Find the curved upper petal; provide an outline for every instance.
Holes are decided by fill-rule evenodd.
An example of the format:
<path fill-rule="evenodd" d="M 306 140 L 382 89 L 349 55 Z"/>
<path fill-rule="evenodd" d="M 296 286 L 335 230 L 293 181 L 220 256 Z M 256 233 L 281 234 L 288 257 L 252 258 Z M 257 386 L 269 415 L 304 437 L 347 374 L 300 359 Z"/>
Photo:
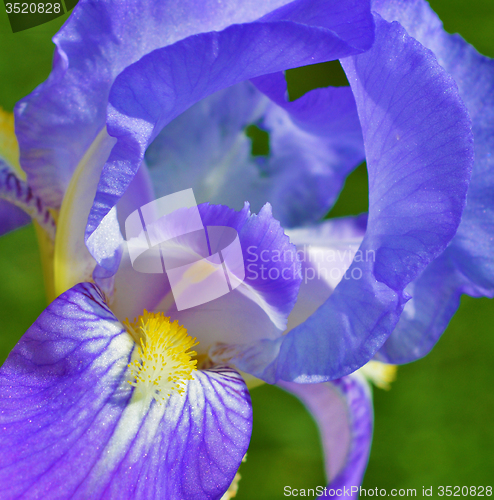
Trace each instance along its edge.
<path fill-rule="evenodd" d="M 467 108 L 471 118 L 475 150 L 475 162 L 468 191 L 467 202 L 457 234 L 448 248 L 448 257 L 455 262 L 456 267 L 475 285 L 487 292 L 494 293 L 494 251 L 493 247 L 494 221 L 494 159 L 492 153 L 494 149 L 494 137 L 492 133 L 492 125 L 494 118 L 494 61 L 481 55 L 458 35 L 451 35 L 445 32 L 439 19 L 424 0 L 414 0 L 405 4 L 390 0 L 376 2 L 376 7 L 386 19 L 397 19 L 413 37 L 433 51 L 439 63 L 456 81 L 459 93 Z"/>
<path fill-rule="evenodd" d="M 254 0 L 206 0 L 199 4 L 193 0 L 132 0 L 124 2 L 117 0 L 81 0 L 64 26 L 53 39 L 56 49 L 52 71 L 48 80 L 16 106 L 16 129 L 21 149 L 21 164 L 27 173 L 30 186 L 49 206 L 58 208 L 75 168 L 105 124 L 108 95 L 115 77 L 125 68 L 151 51 L 198 33 L 221 30 L 232 24 L 251 22 L 289 2 L 289 0 L 267 0 L 261 4 Z"/>
<path fill-rule="evenodd" d="M 117 142 L 104 169 L 88 224 L 86 242 L 94 256 L 99 262 L 98 251 L 91 242 L 91 237 L 102 219 L 123 194 L 141 162 L 147 147 L 167 123 L 199 100 L 217 91 L 247 79 L 301 65 L 323 61 L 361 52 L 370 46 L 373 36 L 373 22 L 368 10 L 367 2 L 338 1 L 334 17 L 330 10 L 337 2 L 294 2 L 309 12 L 309 5 L 316 15 L 319 11 L 328 15 L 310 18 L 311 25 L 302 24 L 304 16 L 297 18 L 297 12 L 282 12 L 266 21 L 231 26 L 220 32 L 204 33 L 152 52 L 125 69 L 117 78 L 110 93 L 108 116 L 109 133 L 117 138 Z M 353 33 L 348 27 L 355 22 L 360 28 Z"/>
<path fill-rule="evenodd" d="M 372 49 L 363 54 L 346 59 L 342 63 L 354 92 L 363 132 L 369 171 L 369 216 L 365 236 L 360 247 L 361 253 L 373 257 L 362 262 L 354 260 L 349 270 L 352 279 L 342 280 L 328 300 L 306 321 L 292 330 L 283 338 L 262 346 L 264 353 L 260 354 L 255 346 L 250 346 L 243 357 L 236 357 L 236 367 L 270 381 L 280 379 L 301 382 L 319 382 L 340 377 L 357 369 L 371 358 L 393 330 L 407 298 L 403 291 L 407 284 L 418 276 L 430 261 L 442 252 L 455 233 L 463 211 L 473 157 L 472 138 L 468 114 L 458 94 L 454 81 L 439 65 L 432 54 L 407 34 L 398 23 L 391 24 L 376 16 L 376 39 Z M 262 355 L 265 367 L 253 361 Z"/>
<path fill-rule="evenodd" d="M 376 278 L 394 288 L 402 288 L 422 270 L 431 258 L 442 252 L 457 230 L 464 206 L 473 160 L 473 140 L 468 113 L 458 94 L 456 84 L 440 67 L 432 54 L 407 35 L 398 23 L 389 24 L 379 19 L 380 35 L 375 47 L 381 57 L 384 53 L 390 58 L 388 64 L 396 70 L 384 77 L 377 74 L 380 68 L 373 67 L 373 59 L 367 54 L 343 61 L 343 65 L 349 77 L 356 99 L 363 130 L 369 176 L 369 216 L 366 237 L 379 240 L 375 269 Z M 395 45 L 399 35 L 404 37 L 401 46 Z"/>
<path fill-rule="evenodd" d="M 427 354 L 435 344 L 458 307 L 460 295 L 466 293 L 475 296 L 494 296 L 494 250 L 493 246 L 494 222 L 494 137 L 492 133 L 492 124 L 494 120 L 494 61 L 481 55 L 458 35 L 451 35 L 445 32 L 439 19 L 425 1 L 415 0 L 406 3 L 390 0 L 379 0 L 374 2 L 374 7 L 386 19 L 399 21 L 413 37 L 433 51 L 439 63 L 456 81 L 460 94 L 471 116 L 475 151 L 475 162 L 467 196 L 467 202 L 457 234 L 443 254 L 427 268 L 423 275 L 411 285 L 409 292 L 412 297 L 396 329 L 381 351 L 380 356 L 389 362 L 400 363 L 411 361 Z"/>
<path fill-rule="evenodd" d="M 278 383 L 282 388 L 294 394 L 302 401 L 313 416 L 319 428 L 324 452 L 326 476 L 329 484 L 327 489 L 337 490 L 341 488 L 347 488 L 351 498 L 357 498 L 360 485 L 362 481 L 367 464 L 372 439 L 373 419 L 373 412 L 371 392 L 369 385 L 361 375 L 353 374 L 334 381 L 318 384 L 301 384 L 286 382 Z M 339 494 L 333 496 L 323 495 L 319 498 L 340 498 L 344 495 Z"/>
<path fill-rule="evenodd" d="M 46 309 L 13 350 L 0 370 L 0 426 L 2 437 L 0 441 L 0 489 L 3 498 L 54 498 L 143 499 L 220 498 L 230 484 L 247 449 L 251 431 L 251 408 L 249 395 L 241 376 L 230 369 L 219 369 L 195 373 L 194 379 L 188 382 L 183 397 L 176 392 L 162 405 L 138 397 L 129 383 L 128 365 L 135 343 L 105 304 L 102 295 L 93 284 L 79 284 L 59 297 Z"/>

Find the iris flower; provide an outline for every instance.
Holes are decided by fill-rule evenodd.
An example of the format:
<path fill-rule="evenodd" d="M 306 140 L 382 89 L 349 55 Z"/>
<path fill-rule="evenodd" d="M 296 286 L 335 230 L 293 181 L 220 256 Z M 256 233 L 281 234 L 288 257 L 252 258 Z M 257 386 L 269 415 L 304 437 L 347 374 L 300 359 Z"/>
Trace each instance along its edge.
<path fill-rule="evenodd" d="M 16 106 L 16 129 L 25 181 L 13 160 L 5 157 L 0 179 L 6 230 L 25 221 L 13 204 L 26 210 L 38 223 L 52 302 L 23 337 L 1 369 L 1 427 L 0 489 L 4 498 L 221 498 L 229 487 L 248 447 L 252 414 L 247 386 L 258 379 L 281 386 L 303 399 L 320 426 L 331 489 L 359 485 L 366 466 L 371 437 L 372 412 L 368 387 L 361 375 L 376 366 L 367 364 L 373 357 L 390 363 L 412 361 L 430 350 L 457 307 L 460 293 L 492 296 L 492 134 L 493 64 L 456 36 L 447 35 L 426 2 L 332 0 L 187 2 L 81 1 L 54 40 L 57 48 L 51 77 Z M 191 310 L 178 311 L 170 300 L 170 286 L 162 276 L 134 272 L 124 245 L 123 228 L 127 216 L 153 199 L 193 187 L 204 226 L 230 226 L 238 232 L 247 271 L 242 288 Z M 283 70 L 340 58 L 351 87 L 316 89 L 289 103 Z M 365 158 L 369 177 L 369 213 L 359 217 L 320 222 L 335 201 L 347 175 Z M 245 129 L 253 123 L 270 134 L 270 155 L 254 159 Z"/>

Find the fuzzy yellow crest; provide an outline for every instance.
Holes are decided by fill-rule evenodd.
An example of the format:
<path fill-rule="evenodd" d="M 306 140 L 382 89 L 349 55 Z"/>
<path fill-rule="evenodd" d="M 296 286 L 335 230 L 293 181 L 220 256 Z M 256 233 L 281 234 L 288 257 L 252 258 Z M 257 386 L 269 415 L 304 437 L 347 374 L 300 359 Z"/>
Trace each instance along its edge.
<path fill-rule="evenodd" d="M 178 321 L 171 322 L 163 313 L 150 313 L 145 310 L 132 324 L 128 319 L 123 323 L 138 346 L 138 354 L 129 365 L 131 376 L 130 384 L 145 397 L 151 396 L 159 403 L 163 402 L 175 391 L 181 394 L 184 392 L 186 381 L 193 378 L 192 372 L 196 370 L 197 361 L 193 357 L 198 354 L 194 351 L 188 351 L 197 344 L 196 339 L 189 336 L 185 327 L 179 325 Z"/>

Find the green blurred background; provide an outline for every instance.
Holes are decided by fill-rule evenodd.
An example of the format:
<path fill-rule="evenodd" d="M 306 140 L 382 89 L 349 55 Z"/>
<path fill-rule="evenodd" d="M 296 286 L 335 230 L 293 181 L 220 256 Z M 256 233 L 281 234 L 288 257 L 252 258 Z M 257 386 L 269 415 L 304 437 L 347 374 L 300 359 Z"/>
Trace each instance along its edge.
<path fill-rule="evenodd" d="M 397 380 L 390 391 L 375 390 L 375 432 L 370 460 L 363 486 L 367 488 L 416 488 L 420 497 L 423 486 L 432 487 L 436 497 L 438 485 L 478 486 L 494 485 L 494 372 L 494 305 L 492 300 L 463 297 L 460 309 L 433 352 L 422 360 L 399 368 Z M 274 500 L 284 498 L 283 487 L 310 488 L 325 484 L 318 432 L 309 415 L 296 399 L 273 387 L 265 385 L 252 390 L 254 410 L 254 429 L 247 460 L 240 468 L 242 476 L 238 499 Z M 27 226 L 0 239 L 0 363 L 4 360 L 18 339 L 45 307 L 41 268 L 33 226 Z M 68 16 L 16 34 L 11 33 L 6 13 L 0 3 L 0 106 L 11 112 L 16 101 L 31 91 L 49 75 L 53 51 L 51 38 Z M 494 0 L 431 0 L 431 4 L 443 20 L 448 32 L 459 32 L 482 53 L 494 57 Z M 295 98 L 311 88 L 344 82 L 337 66 L 330 64 L 288 72 L 290 98 Z M 330 216 L 353 214 L 365 210 L 367 203 L 366 165 L 362 165 L 349 177 L 344 190 Z"/>

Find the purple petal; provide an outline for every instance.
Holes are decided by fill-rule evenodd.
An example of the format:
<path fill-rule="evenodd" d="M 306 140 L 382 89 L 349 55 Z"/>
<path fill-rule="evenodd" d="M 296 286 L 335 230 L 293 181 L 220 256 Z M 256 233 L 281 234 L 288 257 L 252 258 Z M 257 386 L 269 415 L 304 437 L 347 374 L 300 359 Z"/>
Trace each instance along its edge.
<path fill-rule="evenodd" d="M 300 285 L 299 266 L 294 246 L 290 242 L 279 223 L 274 219 L 269 205 L 264 206 L 257 215 L 251 214 L 247 204 L 240 213 L 223 206 L 204 205 L 200 211 L 203 222 L 206 226 L 223 225 L 236 229 L 238 233 L 242 250 L 246 273 L 242 284 L 237 290 L 253 300 L 259 297 L 258 304 L 262 306 L 275 325 L 282 330 L 286 327 L 286 321 L 297 299 L 298 290 Z M 266 264 L 265 272 L 261 269 L 262 263 Z M 274 258 L 275 254 L 280 259 Z"/>
<path fill-rule="evenodd" d="M 441 253 L 457 229 L 463 208 L 473 160 L 472 136 L 468 114 L 458 95 L 455 83 L 438 65 L 432 53 L 426 51 L 399 26 L 376 19 L 378 37 L 372 53 L 345 60 L 343 64 L 355 95 L 364 135 L 369 175 L 369 209 L 368 234 L 379 241 L 375 270 L 376 278 L 394 288 L 402 288 L 421 271 L 431 259 Z M 394 71 L 385 80 L 374 62 L 376 58 L 387 60 L 387 67 Z"/>
<path fill-rule="evenodd" d="M 467 202 L 458 232 L 448 249 L 449 258 L 453 260 L 460 271 L 464 273 L 473 284 L 494 293 L 494 252 L 492 235 L 494 234 L 494 159 L 492 155 L 494 148 L 494 137 L 492 133 L 492 125 L 494 118 L 494 61 L 481 55 L 458 35 L 449 35 L 443 30 L 441 22 L 426 2 L 415 0 L 408 3 L 405 9 L 401 4 L 398 13 L 393 2 L 378 2 L 384 6 L 380 7 L 386 17 L 399 20 L 410 33 L 415 38 L 433 51 L 441 65 L 456 81 L 459 93 L 465 104 L 472 120 L 475 150 L 475 162 L 468 191 Z"/>
<path fill-rule="evenodd" d="M 198 33 L 221 30 L 232 24 L 250 22 L 285 4 L 288 0 L 268 0 L 262 3 L 251 0 L 204 1 L 199 4 L 194 0 L 178 2 L 156 0 L 152 1 L 130 0 L 123 3 L 119 0 L 101 2 L 81 0 L 64 26 L 54 38 L 56 49 L 52 73 L 47 81 L 19 103 L 16 109 L 16 130 L 21 150 L 21 163 L 28 175 L 29 184 L 48 206 L 59 207 L 72 174 L 86 151 L 105 125 L 108 96 L 115 77 L 126 67 L 155 49 L 166 46 Z"/>
<path fill-rule="evenodd" d="M 238 344 L 249 343 L 261 338 L 277 339 L 286 327 L 288 317 L 297 299 L 300 282 L 299 264 L 295 250 L 279 224 L 272 216 L 269 206 L 264 207 L 259 214 L 251 214 L 247 204 L 239 213 L 225 206 L 205 204 L 198 206 L 204 227 L 223 226 L 234 228 L 238 233 L 245 269 L 245 276 L 237 288 L 223 296 L 192 308 L 178 311 L 173 301 L 170 284 L 165 274 L 146 274 L 135 271 L 128 260 L 124 260 L 115 277 L 115 293 L 113 307 L 119 319 L 137 316 L 144 309 L 163 312 L 186 327 L 190 335 L 198 338 L 200 342 L 196 349 L 201 354 L 207 353 L 212 344 L 217 342 Z"/>
<path fill-rule="evenodd" d="M 102 258 L 102 266 L 97 265 L 92 273 L 92 277 L 99 286 L 105 290 L 105 294 L 113 299 L 114 289 L 114 270 L 122 266 L 122 258 L 128 260 L 128 254 L 124 255 L 127 249 L 124 244 L 125 222 L 129 215 L 139 208 L 155 199 L 153 189 L 146 164 L 143 162 L 125 193 L 116 206 L 103 220 L 101 224 L 102 231 L 98 234 L 99 238 L 92 242 L 98 247 Z M 136 312 L 127 312 L 129 317 L 134 317 L 142 313 L 143 308 L 139 308 Z M 83 228 L 81 232 L 77 232 L 73 235 L 77 238 L 85 232 Z M 86 249 L 82 239 L 77 247 Z M 123 267 L 130 267 L 130 261 L 123 265 Z M 87 221 L 87 217 L 83 220 L 84 226 Z M 82 187 L 80 181 L 77 186 Z M 138 281 L 142 275 L 137 277 Z M 135 279 L 136 275 L 131 277 Z"/>
<path fill-rule="evenodd" d="M 141 162 L 147 147 L 165 125 L 196 102 L 217 91 L 247 79 L 293 67 L 362 52 L 371 45 L 373 33 L 372 18 L 369 14 L 367 2 L 338 1 L 335 17 L 318 18 L 316 27 L 291 21 L 292 11 L 283 17 L 284 11 L 273 21 L 231 26 L 223 31 L 198 35 L 152 52 L 124 70 L 117 78 L 112 88 L 108 113 L 109 134 L 116 137 L 118 141 L 103 172 L 92 212 L 89 219 L 86 240 L 93 255 L 99 262 L 98 249 L 91 244 L 91 236 L 104 216 L 123 194 Z M 314 5 L 315 13 L 321 8 L 324 12 L 335 3 L 299 1 L 296 6 Z M 358 36 L 348 31 L 348 23 L 355 22 L 359 25 Z M 346 17 L 346 24 L 342 22 L 342 12 Z"/>
<path fill-rule="evenodd" d="M 344 495 L 353 498 L 357 498 L 357 488 L 361 484 L 368 460 L 372 438 L 373 418 L 372 400 L 369 386 L 362 376 L 354 374 L 335 381 L 318 384 L 301 384 L 281 382 L 279 386 L 299 397 L 312 414 L 319 427 L 324 451 L 326 475 L 329 483 L 327 490 L 346 488 L 350 494 Z M 331 498 L 345 496 L 340 494 L 331 496 L 327 495 L 320 498 Z"/>
<path fill-rule="evenodd" d="M 494 221 L 494 161 L 492 155 L 494 148 L 494 137 L 492 133 L 492 124 L 494 120 L 494 61 L 481 55 L 458 35 L 450 35 L 445 32 L 440 21 L 426 2 L 415 0 L 406 3 L 380 0 L 375 2 L 375 7 L 385 19 L 399 21 L 413 37 L 432 50 L 443 68 L 451 74 L 458 84 L 459 92 L 471 116 L 475 150 L 475 162 L 467 197 L 467 202 L 457 234 L 441 257 L 429 267 L 410 289 L 411 299 L 395 331 L 381 353 L 382 357 L 392 362 L 409 362 L 428 353 L 440 336 L 458 307 L 460 294 L 465 293 L 475 296 L 494 296 L 494 251 L 493 247 Z"/>
<path fill-rule="evenodd" d="M 105 498 L 121 498 L 124 490 L 130 499 L 163 499 L 178 500 L 184 498 L 219 499 L 231 483 L 248 448 L 252 427 L 252 412 L 249 393 L 241 376 L 227 367 L 195 372 L 194 381 L 189 381 L 185 395 L 172 395 L 164 408 L 154 404 L 143 420 L 111 475 L 104 489 Z"/>
<path fill-rule="evenodd" d="M 347 59 L 343 63 L 355 95 L 363 132 L 369 171 L 369 216 L 366 234 L 359 250 L 367 259 L 363 262 L 354 261 L 347 272 L 351 279 L 341 281 L 331 296 L 307 321 L 290 331 L 283 339 L 261 347 L 270 355 L 263 355 L 263 361 L 271 360 L 262 371 L 259 363 L 249 366 L 259 352 L 251 345 L 243 358 L 237 358 L 238 368 L 270 381 L 281 379 L 299 382 L 320 382 L 340 377 L 355 370 L 367 362 L 385 341 L 395 326 L 407 298 L 402 291 L 445 247 L 456 231 L 464 204 L 472 160 L 472 140 L 468 115 L 456 91 L 455 84 L 436 62 L 434 56 L 406 34 L 399 24 L 390 24 L 376 17 L 376 40 L 373 48 L 364 54 Z"/>
<path fill-rule="evenodd" d="M 122 234 L 125 234 L 125 222 L 128 216 L 137 209 L 159 197 L 155 192 L 147 165 L 142 163 L 136 174 L 123 197 L 119 201 L 117 205 L 117 211 L 119 224 L 122 230 Z"/>
<path fill-rule="evenodd" d="M 269 82 L 269 97 L 276 100 L 276 105 L 261 94 L 247 81 L 214 94 L 198 102 L 166 126 L 146 151 L 146 158 L 158 197 L 192 187 L 199 203 L 207 201 L 240 210 L 244 201 L 248 199 L 253 211 L 258 212 L 267 201 L 273 206 L 274 214 L 284 227 L 293 226 L 322 218 L 327 212 L 339 193 L 347 173 L 364 159 L 363 142 L 354 99 L 350 89 L 317 89 L 293 103 L 288 103 L 283 98 L 278 102 L 273 87 L 284 96 L 286 84 L 283 74 L 255 78 L 256 85 L 263 90 Z M 269 134 L 269 155 L 261 157 L 252 157 L 250 142 L 245 133 L 246 127 L 254 123 Z"/>
<path fill-rule="evenodd" d="M 130 390 L 118 391 L 134 343 L 103 303 L 103 299 L 93 285 L 78 285 L 54 301 L 41 315 L 10 354 L 0 371 L 1 399 L 0 417 L 2 430 L 0 468 L 0 487 L 3 496 L 12 497 L 42 495 L 43 491 L 65 496 L 74 491 L 99 456 L 98 448 L 89 444 L 96 441 L 104 445 L 110 438 L 119 416 L 130 398 Z"/>
<path fill-rule="evenodd" d="M 229 369 L 200 372 L 188 384 L 184 395 L 174 394 L 162 406 L 133 396 L 127 366 L 135 343 L 105 304 L 102 296 L 94 285 L 80 284 L 63 294 L 50 305 L 23 337 L 0 370 L 0 427 L 2 431 L 0 462 L 0 489 L 3 498 L 157 498 L 219 498 L 228 487 L 247 449 L 251 430 L 251 410 L 249 394 L 240 375 Z"/>
<path fill-rule="evenodd" d="M 288 93 L 284 75 L 280 73 L 262 76 L 252 80 L 258 88 L 280 107 L 272 106 L 273 110 L 259 121 L 261 127 L 269 132 L 274 156 L 278 150 L 279 158 L 273 158 L 272 164 L 262 168 L 266 173 L 281 171 L 285 173 L 286 179 L 284 183 L 278 182 L 277 197 L 270 200 L 276 208 L 280 204 L 280 220 L 284 226 L 294 227 L 321 219 L 330 209 L 340 192 L 346 177 L 353 169 L 365 159 L 362 134 L 354 98 L 351 89 L 347 87 L 337 88 L 332 87 L 312 90 L 292 103 L 287 100 Z M 294 134 L 292 130 L 295 124 L 299 133 Z"/>

